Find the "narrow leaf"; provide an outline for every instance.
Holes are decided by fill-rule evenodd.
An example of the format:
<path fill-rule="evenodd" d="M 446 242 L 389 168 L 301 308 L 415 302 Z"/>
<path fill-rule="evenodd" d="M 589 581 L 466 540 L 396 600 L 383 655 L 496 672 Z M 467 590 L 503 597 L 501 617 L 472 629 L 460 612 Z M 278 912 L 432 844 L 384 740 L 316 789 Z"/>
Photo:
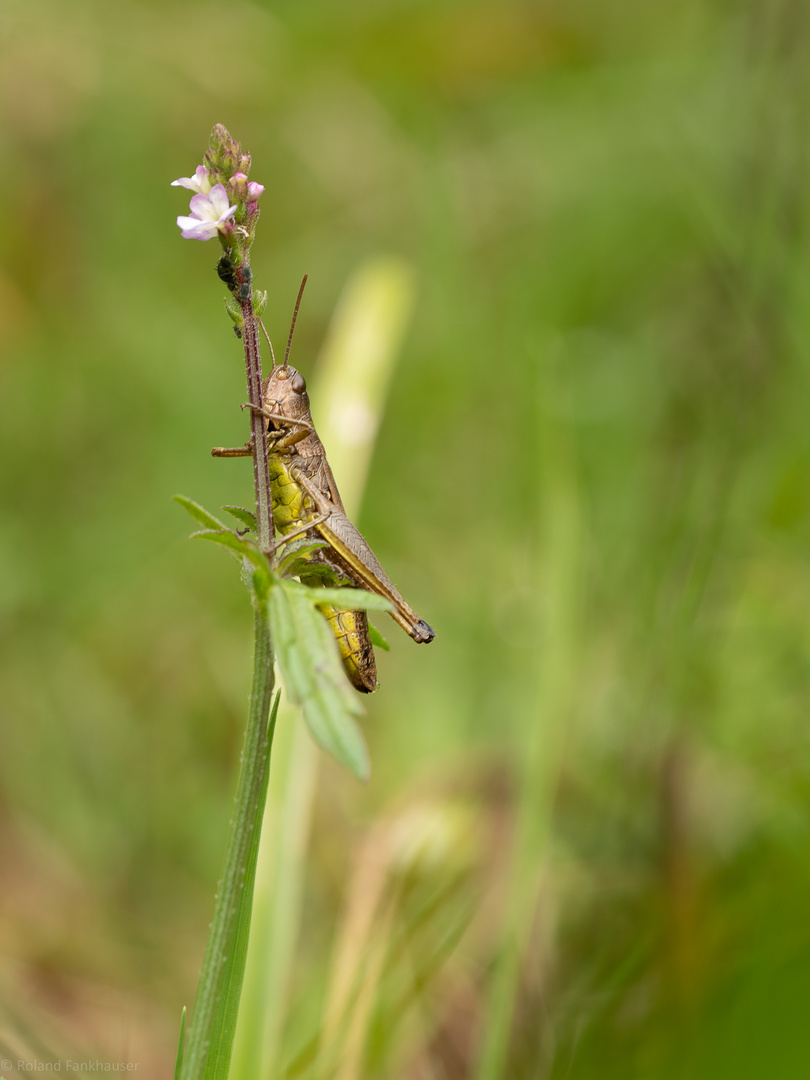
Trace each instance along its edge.
<path fill-rule="evenodd" d="M 304 536 L 289 543 L 280 548 L 281 555 L 278 560 L 278 568 L 280 573 L 289 575 L 289 565 L 298 559 L 305 560 L 317 551 L 329 547 L 324 540 L 313 540 Z"/>
<path fill-rule="evenodd" d="M 367 610 L 390 611 L 393 605 L 386 599 L 378 595 L 359 588 L 341 587 L 310 590 L 312 603 L 319 605 L 326 603 L 336 607 L 348 610 Z"/>
<path fill-rule="evenodd" d="M 225 307 L 229 316 L 237 328 L 242 331 L 244 324 L 244 317 L 240 306 L 233 297 L 228 297 L 224 298 Z"/>
<path fill-rule="evenodd" d="M 269 567 L 266 559 L 252 542 L 237 535 L 223 526 L 221 530 L 206 530 L 193 533 L 193 537 L 212 541 L 228 548 L 247 558 L 257 568 L 269 573 Z"/>
<path fill-rule="evenodd" d="M 230 505 L 225 505 L 221 508 L 226 511 L 232 516 L 250 529 L 255 530 L 256 526 L 256 517 L 254 513 L 242 507 Z"/>
<path fill-rule="evenodd" d="M 211 541 L 220 545 L 228 549 L 228 554 L 232 555 L 237 561 L 243 561 L 241 554 L 233 549 L 232 545 L 228 543 L 223 539 L 224 533 L 218 530 L 200 530 L 191 534 L 190 539 L 202 539 Z"/>
<path fill-rule="evenodd" d="M 204 508 L 192 500 L 182 495 L 176 495 L 172 497 L 180 505 L 196 520 L 207 528 L 214 530 L 226 528 L 225 524 Z"/>
<path fill-rule="evenodd" d="M 345 678 L 336 643 L 325 620 L 315 607 L 313 598 L 328 590 L 309 590 L 294 582 L 281 580 L 271 589 L 268 606 L 272 634 L 285 684 L 291 699 L 302 707 L 305 719 L 315 741 L 360 779 L 368 779 L 369 767 L 368 754 L 362 734 L 354 719 L 362 710 L 354 692 Z"/>
<path fill-rule="evenodd" d="M 369 623 L 368 627 L 370 640 L 372 645 L 380 648 L 386 651 L 390 651 L 390 645 L 377 629 L 376 627 Z"/>
<path fill-rule="evenodd" d="M 334 570 L 324 564 L 312 563 L 302 559 L 292 561 L 284 570 L 284 577 L 298 577 L 304 585 L 313 586 L 321 583 L 325 586 L 335 586 L 338 576 Z"/>

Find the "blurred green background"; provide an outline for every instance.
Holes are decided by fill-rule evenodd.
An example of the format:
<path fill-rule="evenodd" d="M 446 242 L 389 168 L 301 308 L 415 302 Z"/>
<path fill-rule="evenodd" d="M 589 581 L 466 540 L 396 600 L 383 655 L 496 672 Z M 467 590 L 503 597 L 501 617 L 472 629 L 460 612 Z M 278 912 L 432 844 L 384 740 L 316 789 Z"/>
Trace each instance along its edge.
<path fill-rule="evenodd" d="M 211 507 L 251 500 L 249 468 L 209 458 L 209 447 L 245 440 L 243 358 L 223 310 L 215 245 L 181 242 L 174 220 L 188 201 L 169 181 L 193 174 L 214 122 L 223 122 L 253 155 L 252 178 L 267 185 L 252 265 L 274 338 L 284 340 L 301 273 L 310 275 L 292 358 L 309 378 L 345 282 L 379 255 L 404 259 L 418 286 L 358 522 L 402 592 L 438 632 L 431 649 L 418 649 L 392 626 L 365 724 L 374 770 L 367 788 L 321 761 L 290 985 L 281 1004 L 283 1054 L 273 1076 L 313 1076 L 313 1039 L 339 1005 L 339 972 L 364 954 L 366 995 L 351 1008 L 358 1035 L 336 1075 L 380 1078 L 806 1076 L 810 1052 L 805 1013 L 810 980 L 810 668 L 809 179 L 810 17 L 801 0 L 662 0 L 658 3 L 372 0 L 214 3 L 4 0 L 0 12 L 4 217 L 0 243 L 0 469 L 0 1056 L 16 1061 L 89 1056 L 140 1062 L 141 1075 L 170 1075 L 181 1004 L 192 1002 L 234 792 L 250 676 L 251 614 L 233 563 L 188 537 L 188 520 L 169 497 L 178 490 Z"/>

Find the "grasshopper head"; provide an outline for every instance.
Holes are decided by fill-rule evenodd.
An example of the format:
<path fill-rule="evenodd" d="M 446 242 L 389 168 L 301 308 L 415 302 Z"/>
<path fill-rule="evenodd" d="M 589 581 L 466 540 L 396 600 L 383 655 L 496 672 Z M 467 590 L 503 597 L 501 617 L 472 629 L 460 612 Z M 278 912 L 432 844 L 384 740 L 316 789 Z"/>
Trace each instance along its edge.
<path fill-rule="evenodd" d="M 309 414 L 310 406 L 304 377 L 292 366 L 285 364 L 274 366 L 263 384 L 263 400 L 264 408 L 271 412 L 275 412 L 294 420 L 306 418 Z"/>

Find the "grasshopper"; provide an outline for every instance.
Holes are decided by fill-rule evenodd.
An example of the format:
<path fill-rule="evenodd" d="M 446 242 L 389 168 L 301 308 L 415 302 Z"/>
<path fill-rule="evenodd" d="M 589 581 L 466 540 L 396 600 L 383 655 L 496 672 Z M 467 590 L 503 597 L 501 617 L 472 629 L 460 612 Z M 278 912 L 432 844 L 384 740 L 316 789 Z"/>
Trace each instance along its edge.
<path fill-rule="evenodd" d="M 432 628 L 413 611 L 390 580 L 363 536 L 348 518 L 322 444 L 313 425 L 305 378 L 287 362 L 289 342 L 284 364 L 274 366 L 262 385 L 262 415 L 266 417 L 273 519 L 277 529 L 286 540 L 302 532 L 315 531 L 327 545 L 313 557 L 348 580 L 351 585 L 381 595 L 392 604 L 391 616 L 417 643 L 429 643 L 435 637 Z M 357 690 L 368 693 L 376 689 L 376 666 L 365 612 L 345 610 L 323 605 L 322 610 L 336 638 L 346 673 Z M 250 441 L 242 448 L 214 448 L 214 456 L 249 456 L 252 452 Z"/>

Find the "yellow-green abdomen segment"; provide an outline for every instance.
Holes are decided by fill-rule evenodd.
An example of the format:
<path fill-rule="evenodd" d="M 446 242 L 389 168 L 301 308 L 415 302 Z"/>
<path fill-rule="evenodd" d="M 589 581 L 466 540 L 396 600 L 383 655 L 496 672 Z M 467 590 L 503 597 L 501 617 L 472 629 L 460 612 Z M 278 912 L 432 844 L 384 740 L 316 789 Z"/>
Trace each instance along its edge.
<path fill-rule="evenodd" d="M 377 687 L 375 658 L 369 635 L 366 612 L 340 609 L 325 604 L 319 606 L 335 637 L 345 672 L 353 686 L 361 693 L 372 693 Z M 269 473 L 271 488 L 273 518 L 276 528 L 283 535 L 303 526 L 317 515 L 310 499 L 292 476 L 288 466 L 280 456 L 271 454 L 269 458 Z M 302 574 L 302 583 L 316 586 L 323 583 L 318 577 L 308 579 Z"/>
<path fill-rule="evenodd" d="M 271 454 L 268 461 L 271 490 L 273 519 L 277 528 L 283 535 L 306 524 L 307 519 L 314 516 L 306 494 L 293 478 L 286 463 L 280 456 Z"/>
<path fill-rule="evenodd" d="M 365 612 L 340 609 L 325 604 L 319 606 L 331 628 L 337 642 L 344 669 L 353 686 L 359 691 L 365 693 L 373 692 L 377 687 L 375 658 L 369 635 L 367 616 Z"/>

